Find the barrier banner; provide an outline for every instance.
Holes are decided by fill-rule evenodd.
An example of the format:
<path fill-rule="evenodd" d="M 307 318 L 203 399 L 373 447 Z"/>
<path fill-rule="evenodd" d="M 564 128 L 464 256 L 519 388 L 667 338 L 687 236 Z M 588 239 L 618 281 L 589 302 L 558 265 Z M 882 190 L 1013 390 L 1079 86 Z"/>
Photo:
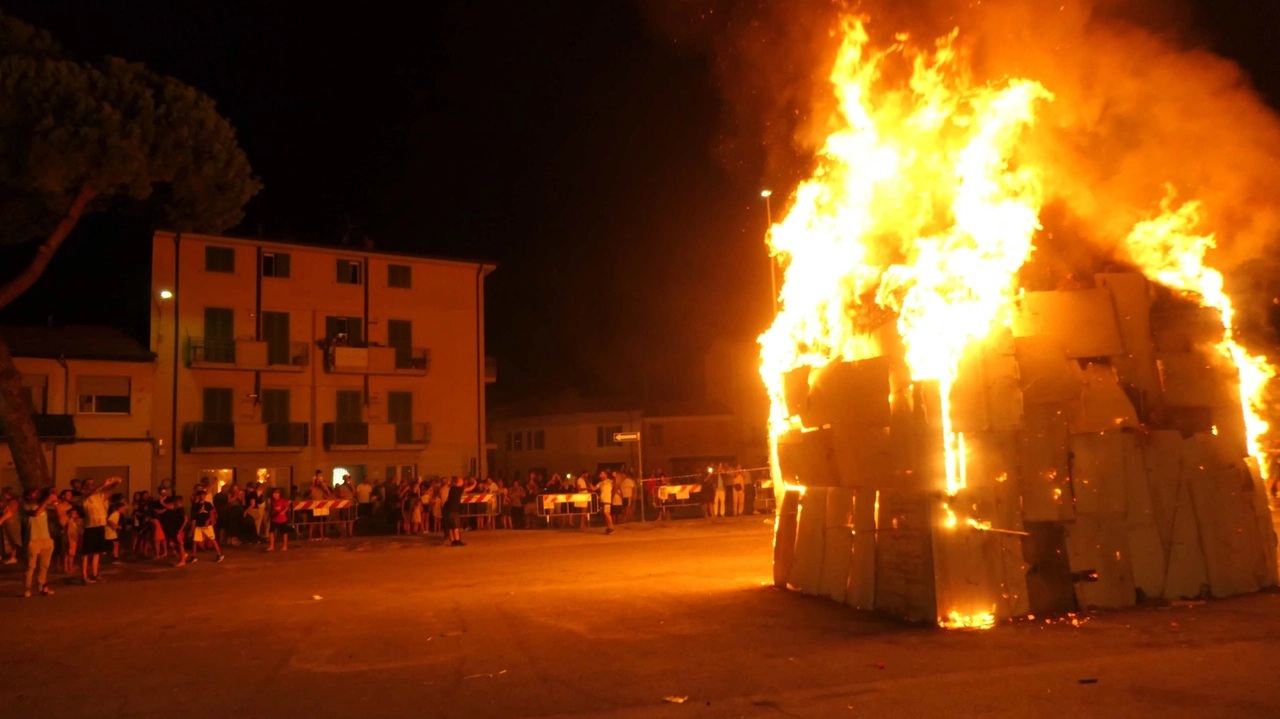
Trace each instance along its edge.
<path fill-rule="evenodd" d="M 588 493 L 576 493 L 574 494 L 549 494 L 539 495 L 543 510 L 547 512 L 553 511 L 558 504 L 572 504 L 576 507 L 582 508 L 590 505 L 592 495 Z"/>
<path fill-rule="evenodd" d="M 497 496 L 495 493 L 480 493 L 478 494 L 464 494 L 461 501 L 462 504 L 483 503 L 487 503 L 495 500 Z"/>
<path fill-rule="evenodd" d="M 293 502 L 293 509 L 298 510 L 318 510 L 341 509 L 352 506 L 352 501 L 347 499 L 339 500 L 317 500 L 297 501 Z"/>
<path fill-rule="evenodd" d="M 660 500 L 675 499 L 685 500 L 690 499 L 690 494 L 701 492 L 701 485 L 695 484 L 689 485 L 664 485 L 658 487 L 658 497 Z"/>

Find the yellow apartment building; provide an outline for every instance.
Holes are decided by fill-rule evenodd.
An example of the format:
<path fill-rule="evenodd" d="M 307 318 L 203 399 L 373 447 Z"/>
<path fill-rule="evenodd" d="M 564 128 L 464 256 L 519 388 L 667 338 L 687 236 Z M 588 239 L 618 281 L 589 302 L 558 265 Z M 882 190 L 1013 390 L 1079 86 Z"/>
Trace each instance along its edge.
<path fill-rule="evenodd" d="M 155 353 L 154 434 L 172 452 L 158 462 L 156 476 L 171 477 L 184 495 L 201 476 L 224 482 L 262 479 L 277 487 L 307 486 L 315 469 L 330 477 L 449 476 L 485 472 L 485 389 L 495 378 L 495 365 L 486 361 L 484 343 L 484 281 L 495 265 L 347 247 L 333 247 L 160 231 L 154 235 L 152 345 Z"/>
<path fill-rule="evenodd" d="M 61 327 L 10 327 L 2 329 L 23 378 L 23 389 L 34 410 L 34 418 L 49 472 L 59 488 L 66 488 L 74 478 L 102 480 L 117 475 L 125 481 L 119 491 L 125 493 L 153 487 L 153 460 L 157 447 L 151 435 L 154 354 L 114 327 Z M 0 442 L 0 486 L 21 488 L 8 446 Z"/>

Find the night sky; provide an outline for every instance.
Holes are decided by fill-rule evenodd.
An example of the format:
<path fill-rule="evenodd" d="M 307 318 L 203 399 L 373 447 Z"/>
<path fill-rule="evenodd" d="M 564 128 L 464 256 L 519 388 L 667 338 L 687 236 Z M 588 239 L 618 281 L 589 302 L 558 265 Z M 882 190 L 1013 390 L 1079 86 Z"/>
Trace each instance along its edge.
<path fill-rule="evenodd" d="M 792 176 L 770 177 L 764 151 L 730 128 L 715 57 L 670 24 L 690 3 L 671 2 L 663 12 L 624 0 L 601 2 L 490 3 L 443 1 L 418 4 L 411 15 L 381 3 L 350 4 L 339 13 L 324 13 L 317 5 L 136 0 L 126 3 L 42 0 L 3 3 L 3 11 L 44 28 L 83 59 L 112 54 L 147 64 L 211 94 L 238 130 L 242 146 L 266 188 L 248 205 L 246 221 L 233 233 L 336 243 L 346 234 L 371 237 L 379 248 L 499 262 L 488 288 L 488 351 L 500 358 L 500 382 L 490 390 L 496 402 L 573 390 L 588 396 L 683 397 L 701 390 L 702 351 L 717 335 L 748 339 L 763 330 L 770 316 L 762 186 L 786 194 Z M 117 323 L 145 339 L 149 304 L 149 230 L 115 216 L 85 220 L 37 287 L 0 315 L 0 322 Z M 1280 11 L 1268 3 L 1217 0 L 1193 3 L 1179 24 L 1193 27 L 1195 41 L 1241 63 L 1274 107 L 1280 99 Z M 767 3 L 706 1 L 703 5 L 726 10 Z M 15 265 L 21 252 L 7 251 L 0 259 Z"/>

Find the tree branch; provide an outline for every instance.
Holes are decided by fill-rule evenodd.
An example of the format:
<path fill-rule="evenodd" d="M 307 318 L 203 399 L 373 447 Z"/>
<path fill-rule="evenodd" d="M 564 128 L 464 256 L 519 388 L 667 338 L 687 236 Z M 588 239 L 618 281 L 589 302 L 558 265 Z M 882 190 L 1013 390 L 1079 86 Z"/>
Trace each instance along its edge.
<path fill-rule="evenodd" d="M 87 205 L 98 193 L 94 190 L 84 186 L 74 199 L 68 212 L 37 250 L 36 254 L 27 267 L 15 278 L 0 288 L 0 310 L 5 307 L 20 296 L 40 278 L 54 255 L 81 217 Z"/>

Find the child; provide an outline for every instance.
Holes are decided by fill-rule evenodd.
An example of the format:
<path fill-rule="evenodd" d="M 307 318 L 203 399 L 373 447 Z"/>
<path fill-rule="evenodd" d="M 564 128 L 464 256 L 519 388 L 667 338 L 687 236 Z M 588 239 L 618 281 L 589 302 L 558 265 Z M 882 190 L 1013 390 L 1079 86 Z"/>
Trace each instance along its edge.
<path fill-rule="evenodd" d="M 220 562 L 224 559 L 215 533 L 216 519 L 214 505 L 205 499 L 205 493 L 197 489 L 192 508 L 192 562 L 196 561 L 199 548 L 204 541 L 211 543 L 216 554 L 215 562 Z"/>
<path fill-rule="evenodd" d="M 288 511 L 291 504 L 289 500 L 283 499 L 279 488 L 272 488 L 271 493 L 271 498 L 268 503 L 268 509 L 270 521 L 269 544 L 266 551 L 273 551 L 276 537 L 281 537 L 282 544 L 281 551 L 287 551 L 287 544 L 289 528 L 288 521 Z"/>
<path fill-rule="evenodd" d="M 63 571 L 69 574 L 73 572 L 74 560 L 77 555 L 83 528 L 83 524 L 78 510 L 73 507 L 67 511 L 67 520 L 64 530 L 64 542 Z"/>
<path fill-rule="evenodd" d="M 120 534 L 123 528 L 123 521 L 121 513 L 124 506 L 121 495 L 117 494 L 112 496 L 112 501 L 108 508 L 108 513 L 105 531 L 105 537 L 111 548 L 111 556 L 114 562 L 120 559 Z"/>

